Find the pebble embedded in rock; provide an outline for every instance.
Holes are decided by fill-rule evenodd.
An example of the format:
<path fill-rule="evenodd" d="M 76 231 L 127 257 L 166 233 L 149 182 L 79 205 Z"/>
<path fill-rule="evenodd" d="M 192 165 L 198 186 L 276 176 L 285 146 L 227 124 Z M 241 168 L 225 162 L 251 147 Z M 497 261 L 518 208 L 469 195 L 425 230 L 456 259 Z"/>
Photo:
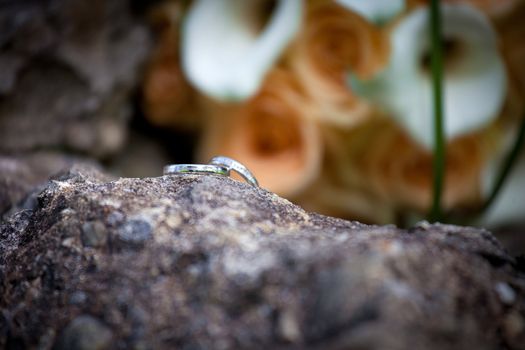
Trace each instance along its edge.
<path fill-rule="evenodd" d="M 86 294 L 87 293 L 85 293 L 81 291 L 77 291 L 73 293 L 69 299 L 70 304 L 76 305 L 80 305 L 86 302 L 88 298 Z"/>
<path fill-rule="evenodd" d="M 142 220 L 130 220 L 123 223 L 117 230 L 117 240 L 125 245 L 132 247 L 139 247 L 145 244 L 146 241 L 152 237 L 152 229 L 151 225 L 147 222 Z"/>
<path fill-rule="evenodd" d="M 502 282 L 498 282 L 495 286 L 495 289 L 501 301 L 506 304 L 511 304 L 515 301 L 516 297 L 516 294 L 514 290 L 506 283 Z"/>
<path fill-rule="evenodd" d="M 110 349 L 113 335 L 111 330 L 99 320 L 89 315 L 80 315 L 68 324 L 58 342 L 58 349 L 63 350 L 69 349 L 84 350 L 99 350 Z"/>
<path fill-rule="evenodd" d="M 124 219 L 124 215 L 119 211 L 112 211 L 107 217 L 106 222 L 111 226 L 115 226 L 121 223 Z"/>
<path fill-rule="evenodd" d="M 82 233 L 81 237 L 83 245 L 89 247 L 100 247 L 106 244 L 107 238 L 107 231 L 105 225 L 100 221 L 87 221 L 82 226 Z"/>
<path fill-rule="evenodd" d="M 278 322 L 278 333 L 281 339 L 287 342 L 294 343 L 298 342 L 301 338 L 301 333 L 298 322 L 295 315 L 291 311 L 285 310 L 279 315 Z"/>

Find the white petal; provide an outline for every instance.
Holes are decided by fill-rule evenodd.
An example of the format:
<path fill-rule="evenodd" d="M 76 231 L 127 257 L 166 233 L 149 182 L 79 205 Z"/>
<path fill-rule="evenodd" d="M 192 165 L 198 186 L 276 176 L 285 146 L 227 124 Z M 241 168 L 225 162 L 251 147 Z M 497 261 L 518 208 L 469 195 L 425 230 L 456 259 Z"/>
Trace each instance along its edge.
<path fill-rule="evenodd" d="M 265 26 L 261 31 L 257 30 L 254 17 L 261 4 L 261 0 L 198 0 L 193 3 L 183 27 L 182 58 L 184 72 L 191 83 L 204 94 L 223 100 L 243 100 L 256 93 L 266 73 L 271 67 L 298 30 L 302 14 L 302 0 L 279 0 Z"/>
<path fill-rule="evenodd" d="M 335 0 L 341 5 L 358 13 L 372 22 L 381 24 L 386 22 L 401 13 L 405 7 L 405 0 Z"/>
<path fill-rule="evenodd" d="M 490 123 L 498 114 L 503 104 L 506 93 L 506 74 L 503 61 L 498 51 L 496 37 L 491 25 L 481 12 L 467 5 L 462 4 L 452 5 L 442 4 L 444 39 L 452 39 L 458 43 L 460 50 L 452 66 L 446 66 L 443 79 L 444 101 L 445 135 L 447 139 L 477 130 Z M 422 69 L 422 61 L 429 53 L 431 45 L 428 29 L 428 8 L 422 8 L 413 12 L 398 25 L 391 34 L 392 56 L 388 67 L 380 76 L 369 82 L 352 81 L 352 85 L 357 93 L 369 98 L 394 115 L 416 140 L 431 149 L 433 142 L 433 112 L 432 81 L 430 69 Z"/>

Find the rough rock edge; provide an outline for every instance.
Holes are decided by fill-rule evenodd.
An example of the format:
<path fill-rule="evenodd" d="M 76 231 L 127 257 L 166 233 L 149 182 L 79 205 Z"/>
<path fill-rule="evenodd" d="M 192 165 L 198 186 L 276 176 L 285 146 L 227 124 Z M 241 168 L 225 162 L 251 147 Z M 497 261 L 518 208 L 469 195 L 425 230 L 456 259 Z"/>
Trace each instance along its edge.
<path fill-rule="evenodd" d="M 309 213 L 276 195 L 227 178 L 210 176 L 166 176 L 157 178 L 108 180 L 107 176 L 91 168 L 78 167 L 50 182 L 38 196 L 35 206 L 8 216 L 0 229 L 0 347 L 79 348 L 324 348 L 394 349 L 417 348 L 434 349 L 497 348 L 520 349 L 525 342 L 525 283 L 523 271 L 489 232 L 473 228 L 421 223 L 408 231 L 389 226 L 370 226 Z"/>

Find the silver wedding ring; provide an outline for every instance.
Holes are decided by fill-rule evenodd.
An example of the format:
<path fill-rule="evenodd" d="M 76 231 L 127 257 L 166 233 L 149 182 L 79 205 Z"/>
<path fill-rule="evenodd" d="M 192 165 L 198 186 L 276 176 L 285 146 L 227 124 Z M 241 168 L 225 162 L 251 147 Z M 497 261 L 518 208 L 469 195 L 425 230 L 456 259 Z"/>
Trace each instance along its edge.
<path fill-rule="evenodd" d="M 209 164 L 176 164 L 174 165 L 169 165 L 164 167 L 164 175 L 179 174 L 211 174 L 216 175 L 229 176 L 229 170 L 224 166 Z"/>
<path fill-rule="evenodd" d="M 214 165 L 226 167 L 229 171 L 234 170 L 243 177 L 247 182 L 253 186 L 258 187 L 258 182 L 252 173 L 243 165 L 239 162 L 228 157 L 222 156 L 217 156 L 212 158 L 209 163 Z"/>
<path fill-rule="evenodd" d="M 164 166 L 164 175 L 183 174 L 197 174 L 210 175 L 229 176 L 232 170 L 241 175 L 246 182 L 255 187 L 258 187 L 258 182 L 252 173 L 243 165 L 239 162 L 224 156 L 217 156 L 210 160 L 209 164 L 177 164 Z"/>

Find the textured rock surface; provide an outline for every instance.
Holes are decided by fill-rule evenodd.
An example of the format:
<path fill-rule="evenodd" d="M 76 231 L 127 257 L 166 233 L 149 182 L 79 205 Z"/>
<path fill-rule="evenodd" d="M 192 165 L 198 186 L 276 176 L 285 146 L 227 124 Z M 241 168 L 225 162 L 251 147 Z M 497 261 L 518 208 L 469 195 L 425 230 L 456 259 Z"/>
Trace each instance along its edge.
<path fill-rule="evenodd" d="M 489 232 L 453 226 L 421 224 L 409 230 L 364 225 L 308 213 L 271 193 L 222 177 L 192 175 L 110 181 L 92 169 L 76 168 L 50 182 L 38 196 L 34 206 L 5 217 L 0 232 L 0 348 L 59 348 L 106 349 L 115 348 L 156 349 L 169 348 L 192 349 L 204 348 L 419 349 L 519 349 L 525 344 L 525 281 L 521 264 L 509 257 Z"/>
<path fill-rule="evenodd" d="M 35 152 L 21 155 L 0 155 L 0 216 L 12 207 L 18 205 L 20 210 L 25 206 L 31 206 L 35 196 L 27 196 L 32 192 L 36 195 L 40 187 L 45 185 L 49 177 L 69 168 L 74 164 L 81 161 L 87 164 L 88 160 L 81 160 L 77 157 L 69 156 L 60 153 L 52 152 Z M 26 203 L 18 203 L 23 200 Z"/>
<path fill-rule="evenodd" d="M 125 139 L 125 125 L 129 107 L 129 94 L 137 82 L 140 65 L 145 60 L 150 47 L 150 39 L 144 26 L 131 14 L 128 0 L 44 0 L 40 1 L 26 0 L 0 1 L 0 152 L 20 152 L 42 148 L 61 147 L 102 157 L 112 153 L 120 148 Z"/>

